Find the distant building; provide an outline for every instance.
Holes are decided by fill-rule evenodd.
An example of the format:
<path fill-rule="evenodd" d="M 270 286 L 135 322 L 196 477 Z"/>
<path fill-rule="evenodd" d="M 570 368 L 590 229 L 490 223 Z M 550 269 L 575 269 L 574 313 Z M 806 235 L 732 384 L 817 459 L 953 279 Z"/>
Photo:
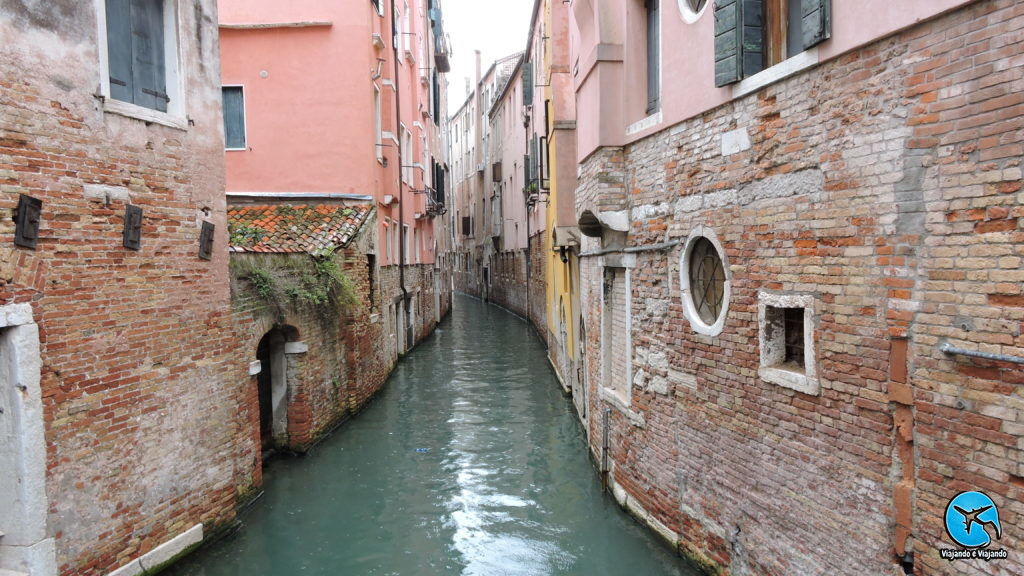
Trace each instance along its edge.
<path fill-rule="evenodd" d="M 0 359 L 0 574 L 50 576 L 135 575 L 177 554 L 234 519 L 237 504 L 252 486 L 258 449 L 243 423 L 248 389 L 245 359 L 233 335 L 229 295 L 221 101 L 215 1 L 9 2 L 0 11 L 0 195 Z"/>
<path fill-rule="evenodd" d="M 476 80 L 462 105 L 451 119 L 449 140 L 452 146 L 453 188 L 456 232 L 455 236 L 454 277 L 456 289 L 499 304 L 525 316 L 527 299 L 526 286 L 530 275 L 527 268 L 529 238 L 539 238 L 544 220 L 535 208 L 527 209 L 526 182 L 528 175 L 526 140 L 522 99 L 527 87 L 522 84 L 521 66 L 522 54 L 518 53 L 499 59 L 481 74 L 480 55 L 477 51 Z M 543 287 L 543 276 L 534 272 L 534 284 Z"/>
<path fill-rule="evenodd" d="M 959 547 L 945 534 L 944 510 L 958 491 L 986 492 L 1006 516 L 1019 518 L 1022 493 L 1024 312 L 1021 84 L 1024 74 L 1021 3 L 1008 0 L 870 1 L 573 1 L 570 60 L 576 95 L 578 175 L 576 215 L 582 238 L 580 299 L 586 328 L 587 427 L 591 447 L 620 502 L 703 565 L 741 575 L 1024 573 L 1021 523 L 1006 521 L 994 546 L 1009 551 L 1009 558 L 990 562 L 945 560 L 940 550 Z"/>

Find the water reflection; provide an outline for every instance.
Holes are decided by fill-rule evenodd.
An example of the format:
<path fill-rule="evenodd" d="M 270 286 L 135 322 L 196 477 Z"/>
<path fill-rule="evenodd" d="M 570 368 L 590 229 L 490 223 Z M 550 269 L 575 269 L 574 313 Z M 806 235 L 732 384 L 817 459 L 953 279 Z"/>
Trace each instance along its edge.
<path fill-rule="evenodd" d="M 552 376 L 543 347 L 527 324 L 501 311 L 465 297 L 457 299 L 453 317 L 401 363 L 381 397 L 309 457 L 276 462 L 266 469 L 266 495 L 245 518 L 242 531 L 188 559 L 171 571 L 174 576 L 349 575 L 397 575 L 696 574 L 602 494 L 583 443 L 582 430 Z"/>

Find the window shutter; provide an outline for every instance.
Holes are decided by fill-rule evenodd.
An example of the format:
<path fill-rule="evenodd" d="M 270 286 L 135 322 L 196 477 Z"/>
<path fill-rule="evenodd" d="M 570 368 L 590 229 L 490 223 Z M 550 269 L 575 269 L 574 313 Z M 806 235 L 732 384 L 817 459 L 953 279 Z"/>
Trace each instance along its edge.
<path fill-rule="evenodd" d="M 830 37 L 831 29 L 830 0 L 801 0 L 802 6 L 802 48 L 806 50 L 822 42 Z"/>
<path fill-rule="evenodd" d="M 133 95 L 135 104 L 160 111 L 166 112 L 169 98 L 166 93 L 163 0 L 131 0 L 132 50 Z"/>
<path fill-rule="evenodd" d="M 132 40 L 130 0 L 105 0 L 109 77 L 110 97 L 117 100 L 128 102 L 133 102 L 132 67 Z"/>
<path fill-rule="evenodd" d="M 741 78 L 739 21 L 740 15 L 740 0 L 719 0 L 714 7 L 715 29 L 715 84 L 720 87 L 736 82 Z"/>
<path fill-rule="evenodd" d="M 651 114 L 658 110 L 660 102 L 660 19 L 659 0 L 647 0 L 647 72 L 648 88 L 647 113 Z"/>
<path fill-rule="evenodd" d="M 532 106 L 533 102 L 534 83 L 533 80 L 533 66 L 532 62 L 524 62 L 522 66 L 522 98 L 524 106 Z"/>
<path fill-rule="evenodd" d="M 244 149 L 246 145 L 243 89 L 239 87 L 222 87 L 225 140 L 225 147 L 231 149 Z"/>
<path fill-rule="evenodd" d="M 741 0 L 740 14 L 742 25 L 741 39 L 742 77 L 748 77 L 764 70 L 764 0 Z"/>

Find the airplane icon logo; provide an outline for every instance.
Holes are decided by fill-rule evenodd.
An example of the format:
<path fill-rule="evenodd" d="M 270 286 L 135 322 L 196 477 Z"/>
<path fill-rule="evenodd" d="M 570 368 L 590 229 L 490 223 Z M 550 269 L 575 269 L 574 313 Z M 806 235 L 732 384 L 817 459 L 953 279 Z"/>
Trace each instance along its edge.
<path fill-rule="evenodd" d="M 953 541 L 965 548 L 971 549 L 986 548 L 991 544 L 992 539 L 987 527 L 993 528 L 996 539 L 1001 539 L 1001 528 L 996 505 L 985 493 L 969 491 L 962 492 L 949 501 L 945 513 L 945 526 L 947 533 Z"/>

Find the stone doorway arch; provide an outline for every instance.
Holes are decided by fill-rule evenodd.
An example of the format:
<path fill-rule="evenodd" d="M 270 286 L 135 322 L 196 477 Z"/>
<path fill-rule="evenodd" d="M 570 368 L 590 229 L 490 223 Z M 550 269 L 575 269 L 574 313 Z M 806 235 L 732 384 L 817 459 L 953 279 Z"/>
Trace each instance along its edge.
<path fill-rule="evenodd" d="M 260 417 L 260 429 L 261 447 L 265 450 L 279 443 L 286 443 L 288 428 L 288 372 L 287 343 L 298 341 L 298 332 L 296 328 L 286 325 L 276 325 L 261 338 L 257 348 L 257 358 L 261 364 L 257 379 Z"/>

